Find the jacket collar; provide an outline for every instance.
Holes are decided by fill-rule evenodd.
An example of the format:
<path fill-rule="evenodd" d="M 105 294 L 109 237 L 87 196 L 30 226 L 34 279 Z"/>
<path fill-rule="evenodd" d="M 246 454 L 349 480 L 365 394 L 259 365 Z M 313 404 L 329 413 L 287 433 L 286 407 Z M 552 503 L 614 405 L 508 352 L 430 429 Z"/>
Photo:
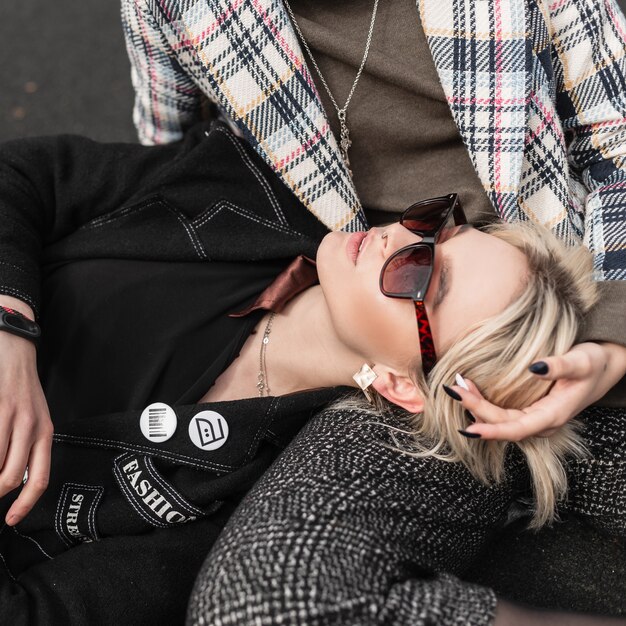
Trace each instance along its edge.
<path fill-rule="evenodd" d="M 200 19 L 197 12 L 180 13 L 179 19 L 187 37 L 186 43 L 196 47 L 214 90 L 212 95 L 220 107 L 308 209 L 331 230 L 362 230 L 367 225 L 357 193 L 340 153 L 296 35 L 283 3 L 278 0 L 214 0 L 209 18 Z M 451 0 L 416 0 L 422 23 L 439 77 L 455 121 L 480 179 L 499 215 L 508 220 L 518 213 L 517 202 L 523 156 L 527 97 L 525 0 L 455 2 Z"/>
<path fill-rule="evenodd" d="M 527 65 L 530 52 L 530 37 L 527 33 L 525 0 L 476 0 L 458 3 L 451 0 L 417 0 L 422 24 L 441 83 L 453 116 L 477 173 L 499 216 L 509 221 L 519 215 L 517 200 L 523 161 L 529 91 Z"/>
<path fill-rule="evenodd" d="M 56 444 L 72 445 L 111 449 L 158 457 L 173 463 L 223 473 L 236 470 L 253 459 L 264 437 L 280 447 L 285 447 L 312 416 L 339 398 L 357 393 L 358 389 L 346 386 L 309 389 L 279 396 L 252 397 L 243 399 L 194 404 L 179 404 L 172 406 L 177 419 L 177 426 L 171 438 L 162 442 L 152 442 L 143 435 L 140 426 L 142 410 L 131 410 L 68 421 L 54 435 L 53 439 Z M 189 435 L 189 425 L 198 414 L 205 411 L 213 411 L 226 421 L 229 431 L 228 440 L 221 448 L 206 450 L 196 447 Z"/>
<path fill-rule="evenodd" d="M 193 2 L 187 11 L 180 9 L 175 19 L 175 28 L 184 35 L 184 45 L 194 47 L 202 63 L 201 71 L 206 74 L 214 90 L 210 95 L 229 119 L 233 121 L 241 133 L 313 214 L 331 230 L 357 231 L 368 228 L 354 185 L 342 158 L 285 7 L 280 0 L 213 0 L 207 8 L 203 2 L 201 12 Z M 170 10 L 169 0 L 160 0 L 162 6 Z"/>

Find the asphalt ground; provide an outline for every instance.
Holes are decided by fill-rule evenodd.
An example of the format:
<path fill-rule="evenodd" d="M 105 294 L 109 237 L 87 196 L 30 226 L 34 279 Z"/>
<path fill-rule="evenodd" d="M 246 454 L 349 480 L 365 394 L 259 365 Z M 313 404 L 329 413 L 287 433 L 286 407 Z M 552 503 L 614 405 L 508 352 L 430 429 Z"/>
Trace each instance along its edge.
<path fill-rule="evenodd" d="M 0 16 L 0 141 L 21 137 L 63 133 L 78 133 L 102 141 L 137 141 L 132 121 L 133 90 L 120 21 L 118 0 L 3 0 Z"/>
<path fill-rule="evenodd" d="M 118 0 L 57 0 L 51 3 L 40 0 L 4 0 L 0 24 L 0 141 L 27 136 L 63 133 L 78 133 L 100 141 L 137 141 L 132 119 L 133 93 L 120 23 Z M 552 530 L 545 530 L 537 534 L 525 532 L 515 525 L 491 542 L 468 577 L 490 586 L 505 597 L 539 606 L 598 613 L 626 615 L 626 544 L 611 538 L 602 536 L 573 517 Z M 620 5 L 624 8 L 626 0 L 621 0 Z"/>

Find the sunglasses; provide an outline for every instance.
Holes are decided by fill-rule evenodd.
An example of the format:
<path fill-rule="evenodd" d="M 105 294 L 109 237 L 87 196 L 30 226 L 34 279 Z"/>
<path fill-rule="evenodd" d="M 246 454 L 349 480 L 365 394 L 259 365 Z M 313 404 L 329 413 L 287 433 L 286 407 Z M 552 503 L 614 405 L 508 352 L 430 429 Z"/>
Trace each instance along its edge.
<path fill-rule="evenodd" d="M 425 200 L 413 204 L 402 213 L 399 223 L 412 232 L 422 236 L 422 241 L 400 248 L 385 261 L 380 274 L 380 290 L 387 297 L 410 299 L 414 302 L 418 328 L 423 371 L 426 376 L 431 372 L 437 360 L 432 333 L 424 302 L 431 281 L 433 270 L 435 244 L 443 243 L 450 235 L 451 228 L 457 225 L 468 223 L 457 193 Z"/>

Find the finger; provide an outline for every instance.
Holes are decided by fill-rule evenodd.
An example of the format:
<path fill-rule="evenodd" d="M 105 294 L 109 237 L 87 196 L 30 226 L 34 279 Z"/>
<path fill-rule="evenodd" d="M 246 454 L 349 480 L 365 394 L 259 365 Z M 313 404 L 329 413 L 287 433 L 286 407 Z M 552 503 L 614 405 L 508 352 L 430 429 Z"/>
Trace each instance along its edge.
<path fill-rule="evenodd" d="M 464 389 L 458 385 L 454 385 L 445 392 L 456 400 L 456 398 L 449 392 L 452 391 L 459 397 L 463 407 L 469 411 L 478 420 L 490 423 L 497 423 L 517 419 L 523 412 L 513 409 L 505 409 L 493 404 L 486 400 L 471 381 L 464 379 L 470 390 Z"/>
<path fill-rule="evenodd" d="M 10 508 L 5 518 L 6 523 L 11 526 L 20 522 L 32 509 L 41 496 L 45 491 L 48 485 L 50 472 L 51 452 L 51 438 L 46 437 L 36 441 L 32 449 L 28 464 L 29 470 L 28 478 L 21 492 Z"/>
<path fill-rule="evenodd" d="M 0 497 L 2 497 L 11 491 L 22 485 L 22 482 L 33 442 L 31 436 L 24 436 L 17 433 L 13 433 L 9 446 L 4 466 L 0 472 Z"/>
<path fill-rule="evenodd" d="M 533 414 L 521 414 L 524 415 L 517 420 L 498 423 L 494 423 L 474 424 L 463 430 L 464 433 L 469 433 L 470 438 L 480 438 L 488 440 L 520 441 L 529 437 L 539 435 L 539 433 L 549 430 L 551 417 L 535 411 Z"/>
<path fill-rule="evenodd" d="M 0 431 L 0 472 L 4 464 L 7 453 L 12 430 L 11 429 L 11 424 L 7 421 L 2 427 Z"/>
<path fill-rule="evenodd" d="M 473 382 L 468 379 L 464 379 L 460 373 L 457 373 L 455 379 L 457 385 L 465 389 L 476 393 L 480 396 L 480 393 L 476 387 Z M 481 423 L 482 421 L 481 417 L 476 417 L 472 412 L 466 409 L 464 414 L 470 423 Z"/>
<path fill-rule="evenodd" d="M 534 374 L 548 380 L 555 380 L 564 378 L 569 379 L 580 379 L 588 377 L 592 372 L 594 362 L 587 351 L 573 349 L 563 355 L 547 357 L 533 363 L 529 366 L 529 370 Z"/>

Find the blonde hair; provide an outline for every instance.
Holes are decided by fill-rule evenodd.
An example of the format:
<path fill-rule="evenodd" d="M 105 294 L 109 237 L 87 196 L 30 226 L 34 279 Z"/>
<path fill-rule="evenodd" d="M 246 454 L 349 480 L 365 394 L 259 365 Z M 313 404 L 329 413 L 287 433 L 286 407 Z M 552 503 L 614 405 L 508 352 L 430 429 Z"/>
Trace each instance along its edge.
<path fill-rule="evenodd" d="M 533 515 L 528 527 L 537 529 L 557 518 L 555 505 L 567 495 L 567 481 L 563 463 L 566 457 L 585 455 L 586 449 L 578 432 L 579 424 L 573 419 L 548 437 L 535 436 L 516 442 L 475 439 L 469 440 L 457 432 L 469 424 L 463 406 L 443 392 L 442 384 L 452 385 L 457 371 L 475 383 L 485 398 L 500 407 L 522 409 L 545 395 L 551 386 L 551 381 L 542 380 L 529 372 L 528 366 L 542 357 L 565 354 L 574 343 L 584 315 L 597 300 L 597 289 L 592 277 L 592 256 L 584 246 L 567 247 L 547 229 L 534 224 L 517 222 L 513 224 L 496 224 L 481 229 L 524 252 L 528 262 L 528 276 L 517 297 L 500 313 L 471 327 L 441 356 L 426 381 L 418 361 L 410 370 L 410 376 L 425 398 L 424 412 L 408 415 L 409 431 L 388 427 L 412 435 L 413 450 L 391 448 L 418 457 L 432 456 L 445 461 L 462 462 L 477 479 L 486 484 L 497 483 L 504 478 L 505 453 L 508 446 L 517 445 L 525 456 L 530 472 L 533 495 Z M 369 408 L 371 413 L 383 415 L 391 406 L 370 387 L 375 396 L 375 409 L 371 408 L 364 399 L 348 398 L 336 402 L 332 408 Z"/>

